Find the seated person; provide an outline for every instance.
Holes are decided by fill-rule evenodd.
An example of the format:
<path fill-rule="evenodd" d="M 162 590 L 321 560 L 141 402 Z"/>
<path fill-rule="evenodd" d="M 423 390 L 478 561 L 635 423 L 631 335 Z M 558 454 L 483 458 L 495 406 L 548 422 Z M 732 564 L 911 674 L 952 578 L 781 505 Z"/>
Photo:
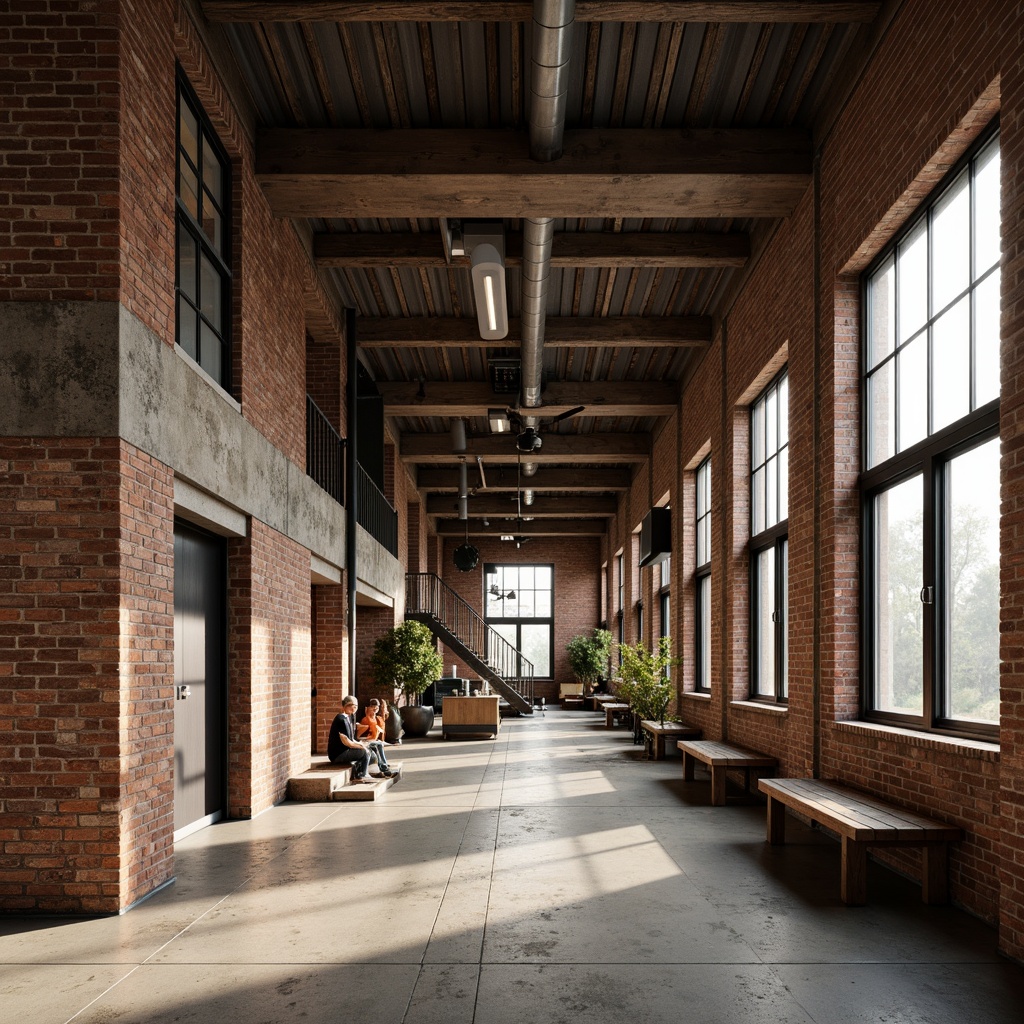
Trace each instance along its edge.
<path fill-rule="evenodd" d="M 355 734 L 354 716 L 358 706 L 357 698 L 347 695 L 342 702 L 342 710 L 334 719 L 329 733 L 327 753 L 331 764 L 353 764 L 352 781 L 358 783 L 368 783 L 372 781 L 367 774 L 372 760 L 377 759 L 367 743 L 357 740 Z"/>
<path fill-rule="evenodd" d="M 395 773 L 390 771 L 383 748 L 384 744 L 385 722 L 389 714 L 385 705 L 383 713 L 381 709 L 381 702 L 375 698 L 367 702 L 363 719 L 356 726 L 356 738 L 366 743 L 378 762 L 382 776 L 389 777 Z"/>

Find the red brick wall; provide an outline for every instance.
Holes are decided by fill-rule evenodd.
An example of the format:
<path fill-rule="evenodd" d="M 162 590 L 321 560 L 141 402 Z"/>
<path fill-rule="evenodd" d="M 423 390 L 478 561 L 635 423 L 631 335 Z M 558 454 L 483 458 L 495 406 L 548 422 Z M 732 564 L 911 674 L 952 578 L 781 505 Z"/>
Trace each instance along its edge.
<path fill-rule="evenodd" d="M 120 69 L 118 39 L 118 3 L 111 0 L 84 6 L 34 0 L 9 0 L 0 16 L 0 52 L 4 52 L 6 71 L 0 90 L 4 115 L 0 120 L 0 206 L 9 231 L 2 245 L 4 272 L 0 277 L 0 301 L 23 301 L 117 299 L 119 288 L 119 145 Z"/>
<path fill-rule="evenodd" d="M 5 439 L 0 446 L 0 621 L 0 676 L 5 676 L 0 714 L 0 773 L 6 778 L 4 818 L 0 830 L 0 900 L 5 910 L 52 913 L 111 913 L 121 910 L 173 874 L 172 821 L 173 576 L 172 489 L 169 473 L 142 453 L 115 439 Z"/>
<path fill-rule="evenodd" d="M 308 550 L 252 518 L 249 537 L 229 542 L 229 643 L 228 762 L 229 817 L 251 817 L 284 798 L 290 774 L 306 768 L 312 742 L 310 722 L 312 593 Z"/>
<path fill-rule="evenodd" d="M 483 567 L 485 563 L 512 564 L 552 564 L 554 568 L 554 676 L 551 682 L 535 683 L 535 697 L 543 696 L 548 703 L 558 700 L 558 683 L 574 681 L 565 648 L 571 638 L 580 633 L 589 633 L 600 622 L 600 540 L 592 537 L 563 538 L 545 537 L 532 539 L 518 551 L 512 544 L 493 538 L 471 538 L 481 555 L 477 568 L 467 573 L 460 572 L 454 565 L 454 550 L 462 541 L 455 538 L 446 538 L 440 575 L 441 579 L 483 616 Z M 448 676 L 452 664 L 458 665 L 458 675 L 477 679 L 477 673 L 466 666 L 442 644 L 444 675 Z"/>
<path fill-rule="evenodd" d="M 312 588 L 313 637 L 312 682 L 316 695 L 313 701 L 313 752 L 325 753 L 330 725 L 341 706 L 341 699 L 347 691 L 347 592 L 344 586 L 317 585 Z"/>

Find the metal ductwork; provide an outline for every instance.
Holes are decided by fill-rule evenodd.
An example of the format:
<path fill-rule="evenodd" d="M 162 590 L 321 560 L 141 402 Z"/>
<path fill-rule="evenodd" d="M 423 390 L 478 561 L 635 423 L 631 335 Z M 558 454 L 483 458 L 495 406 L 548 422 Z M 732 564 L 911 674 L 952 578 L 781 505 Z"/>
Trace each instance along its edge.
<path fill-rule="evenodd" d="M 531 90 L 529 120 L 531 158 L 544 162 L 555 160 L 562 155 L 572 29 L 576 0 L 534 0 L 532 31 Z M 524 222 L 521 309 L 522 410 L 540 407 L 543 370 L 543 347 L 554 218 L 527 218 Z M 529 477 L 537 472 L 537 463 L 527 462 L 522 465 L 522 475 Z M 538 417 L 523 415 L 523 426 L 537 428 Z"/>

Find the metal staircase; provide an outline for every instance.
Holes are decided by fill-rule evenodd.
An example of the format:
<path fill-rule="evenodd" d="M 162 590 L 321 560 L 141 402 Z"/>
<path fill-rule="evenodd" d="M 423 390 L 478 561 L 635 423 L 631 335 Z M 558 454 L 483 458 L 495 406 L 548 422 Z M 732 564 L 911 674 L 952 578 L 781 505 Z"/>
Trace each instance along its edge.
<path fill-rule="evenodd" d="M 487 624 L 467 602 L 434 573 L 408 573 L 406 577 L 406 603 L 405 618 L 422 622 L 452 651 L 489 683 L 492 688 L 503 697 L 514 711 L 524 715 L 533 714 L 533 664 Z"/>

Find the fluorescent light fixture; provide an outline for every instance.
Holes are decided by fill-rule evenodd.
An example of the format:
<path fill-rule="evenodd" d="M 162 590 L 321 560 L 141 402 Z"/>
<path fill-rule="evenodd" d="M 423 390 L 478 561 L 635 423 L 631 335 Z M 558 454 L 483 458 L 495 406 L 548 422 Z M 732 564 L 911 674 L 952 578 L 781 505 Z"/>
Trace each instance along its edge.
<path fill-rule="evenodd" d="M 501 222 L 466 222 L 463 227 L 464 246 L 470 257 L 472 281 L 480 334 L 484 340 L 500 340 L 506 337 L 508 332 L 508 321 L 504 258 L 504 229 Z"/>
<path fill-rule="evenodd" d="M 488 419 L 490 431 L 495 434 L 507 433 L 511 431 L 511 426 L 509 418 L 505 410 L 500 408 L 496 409 L 488 409 Z"/>

